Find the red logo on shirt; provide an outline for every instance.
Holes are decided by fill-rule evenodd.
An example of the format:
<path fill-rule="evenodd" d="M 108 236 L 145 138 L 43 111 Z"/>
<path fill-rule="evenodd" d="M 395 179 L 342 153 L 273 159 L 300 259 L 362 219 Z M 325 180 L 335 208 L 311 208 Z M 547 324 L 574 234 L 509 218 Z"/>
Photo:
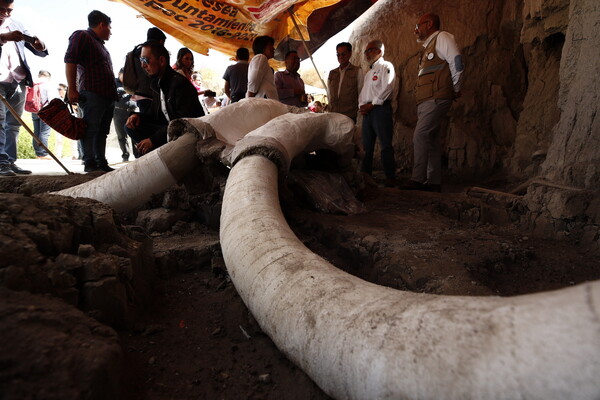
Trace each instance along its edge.
<path fill-rule="evenodd" d="M 378 77 L 377 76 L 373 76 L 372 80 L 374 81 L 378 80 Z"/>

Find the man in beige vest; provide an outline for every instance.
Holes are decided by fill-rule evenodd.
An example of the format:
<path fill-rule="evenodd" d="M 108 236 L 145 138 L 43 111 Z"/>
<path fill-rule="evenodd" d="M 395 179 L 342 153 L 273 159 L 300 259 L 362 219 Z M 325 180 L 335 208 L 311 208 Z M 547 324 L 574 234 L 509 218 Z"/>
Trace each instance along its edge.
<path fill-rule="evenodd" d="M 417 23 L 415 30 L 417 42 L 423 45 L 424 49 L 420 59 L 416 92 L 418 120 L 413 136 L 414 154 L 414 162 L 411 180 L 401 188 L 412 190 L 441 191 L 441 162 L 440 131 L 441 123 L 452 105 L 452 101 L 460 96 L 461 81 L 464 68 L 461 55 L 453 35 L 447 32 L 440 31 L 440 20 L 437 15 L 430 13 L 422 16 Z"/>
<path fill-rule="evenodd" d="M 344 114 L 356 122 L 358 110 L 358 96 L 362 88 L 363 76 L 361 68 L 350 63 L 350 59 L 352 55 L 352 45 L 347 42 L 341 42 L 336 47 L 337 58 L 340 66 L 330 71 L 328 78 L 328 101 L 329 99 L 328 111 Z"/>

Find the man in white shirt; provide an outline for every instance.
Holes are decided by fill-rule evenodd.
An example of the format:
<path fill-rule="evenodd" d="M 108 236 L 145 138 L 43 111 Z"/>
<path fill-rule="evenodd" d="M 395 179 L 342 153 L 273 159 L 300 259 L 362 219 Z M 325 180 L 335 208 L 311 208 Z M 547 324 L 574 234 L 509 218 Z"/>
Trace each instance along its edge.
<path fill-rule="evenodd" d="M 440 31 L 440 20 L 438 15 L 427 13 L 420 18 L 415 28 L 418 43 L 423 44 L 424 50 L 420 59 L 416 94 L 418 121 L 413 135 L 414 155 L 413 169 L 411 179 L 401 188 L 411 190 L 420 190 L 441 192 L 441 149 L 440 140 L 441 123 L 450 109 L 453 100 L 461 96 L 461 84 L 464 67 L 461 55 L 453 35 L 447 32 Z"/>
<path fill-rule="evenodd" d="M 359 111 L 363 117 L 362 128 L 362 141 L 364 146 L 365 154 L 362 162 L 361 171 L 370 175 L 372 171 L 372 163 L 376 139 L 380 138 L 381 158 L 386 178 L 384 185 L 390 187 L 396 184 L 395 169 L 395 157 L 392 143 L 393 135 L 393 124 L 391 100 L 395 81 L 395 71 L 393 65 L 383 59 L 384 51 L 384 44 L 379 40 L 375 40 L 368 43 L 364 53 L 369 65 L 369 69 L 365 74 L 362 89 L 358 99 Z"/>
<path fill-rule="evenodd" d="M 254 41 L 252 46 L 254 55 L 249 65 L 248 72 L 248 91 L 246 97 L 255 97 L 279 100 L 277 90 L 274 81 L 274 70 L 268 65 L 268 60 L 274 57 L 275 48 L 274 47 L 274 38 L 267 36 L 259 36 Z"/>
<path fill-rule="evenodd" d="M 24 48 L 27 48 L 37 56 L 45 57 L 48 53 L 43 42 L 36 37 L 30 36 L 22 24 L 10 17 L 14 7 L 14 0 L 0 0 L 0 94 L 6 98 L 19 117 L 22 115 L 25 101 L 26 86 L 33 87 L 33 81 L 31 73 L 26 61 Z M 0 102 L 0 176 L 13 176 L 17 174 L 29 174 L 32 172 L 19 168 L 15 163 L 17 156 L 17 138 L 21 124 L 10 112 L 4 104 Z"/>

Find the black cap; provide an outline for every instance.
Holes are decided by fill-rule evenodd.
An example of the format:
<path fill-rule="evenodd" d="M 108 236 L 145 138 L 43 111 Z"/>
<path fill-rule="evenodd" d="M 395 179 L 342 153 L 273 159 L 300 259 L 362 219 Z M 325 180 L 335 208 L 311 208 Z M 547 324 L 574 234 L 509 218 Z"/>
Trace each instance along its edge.
<path fill-rule="evenodd" d="M 166 40 L 166 36 L 159 28 L 153 27 L 148 29 L 147 34 L 147 40 L 149 41 L 153 40 L 157 41 Z"/>

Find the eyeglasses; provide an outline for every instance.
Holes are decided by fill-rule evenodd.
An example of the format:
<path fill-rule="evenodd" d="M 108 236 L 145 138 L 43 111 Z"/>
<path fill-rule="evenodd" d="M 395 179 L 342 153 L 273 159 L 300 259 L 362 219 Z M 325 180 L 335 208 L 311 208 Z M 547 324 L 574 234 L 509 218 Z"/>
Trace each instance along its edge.
<path fill-rule="evenodd" d="M 11 14 L 13 10 L 12 8 L 8 8 L 0 7 L 0 13 L 3 14 L 9 15 Z"/>
<path fill-rule="evenodd" d="M 364 53 L 365 55 L 369 53 L 374 50 L 379 50 L 376 48 L 369 48 L 365 50 Z"/>
<path fill-rule="evenodd" d="M 140 57 L 139 59 L 141 64 L 149 64 L 149 59 L 145 57 Z"/>
<path fill-rule="evenodd" d="M 420 23 L 418 23 L 416 24 L 415 29 L 416 30 L 418 30 L 420 26 L 429 22 L 431 21 L 424 21 Z"/>

